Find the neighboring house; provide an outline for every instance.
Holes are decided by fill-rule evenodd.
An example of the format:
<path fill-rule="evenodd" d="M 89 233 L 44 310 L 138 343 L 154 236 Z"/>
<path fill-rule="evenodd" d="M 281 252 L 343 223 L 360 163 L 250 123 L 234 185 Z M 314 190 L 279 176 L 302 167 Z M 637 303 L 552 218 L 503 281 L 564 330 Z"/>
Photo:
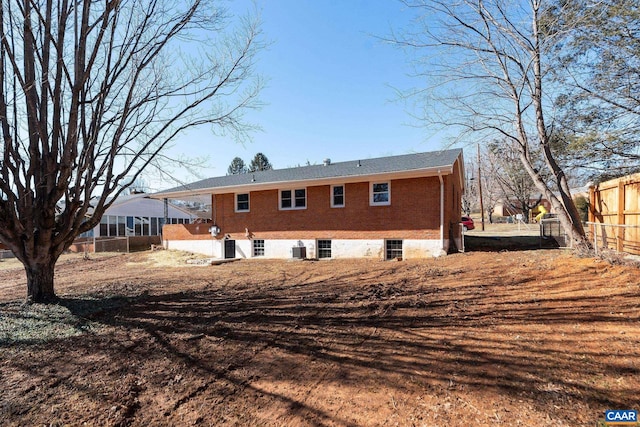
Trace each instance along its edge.
<path fill-rule="evenodd" d="M 118 197 L 112 205 L 104 213 L 99 224 L 91 231 L 84 233 L 79 237 L 114 237 L 137 236 L 156 236 L 161 234 L 165 219 L 165 206 L 163 201 L 150 198 L 148 194 L 140 193 Z M 168 224 L 188 224 L 197 219 L 197 215 L 168 203 L 167 212 Z"/>
<path fill-rule="evenodd" d="M 324 164 L 211 178 L 150 195 L 159 199 L 185 199 L 206 195 L 212 199 L 211 224 L 168 225 L 164 227 L 163 237 L 165 248 L 187 250 L 218 258 L 243 257 L 288 258 L 295 257 L 326 258 L 370 257 L 382 259 L 435 257 L 460 247 L 461 226 L 460 221 L 464 171 L 462 149 L 332 163 L 327 159 Z"/>

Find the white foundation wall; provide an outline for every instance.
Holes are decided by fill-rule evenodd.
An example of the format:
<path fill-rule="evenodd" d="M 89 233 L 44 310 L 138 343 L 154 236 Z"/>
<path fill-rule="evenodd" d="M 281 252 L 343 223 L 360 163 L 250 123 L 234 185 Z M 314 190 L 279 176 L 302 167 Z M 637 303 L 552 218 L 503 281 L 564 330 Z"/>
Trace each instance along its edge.
<path fill-rule="evenodd" d="M 221 241 L 207 240 L 164 240 L 164 248 L 168 250 L 177 250 L 190 252 L 200 254 L 214 258 L 222 258 L 223 254 L 222 253 L 223 247 Z"/>
<path fill-rule="evenodd" d="M 273 258 L 290 259 L 293 257 L 292 248 L 302 246 L 306 247 L 306 257 L 311 258 L 315 257 L 315 250 L 316 244 L 315 240 L 265 240 L 265 254 L 264 258 Z"/>
<path fill-rule="evenodd" d="M 342 258 L 362 258 L 385 259 L 385 240 L 381 239 L 371 240 L 347 240 L 331 239 L 331 258 L 335 259 Z M 292 247 L 305 246 L 307 258 L 317 258 L 318 256 L 316 240 L 264 240 L 264 257 L 259 258 L 272 258 L 289 259 L 293 258 Z M 408 259 L 437 257 L 445 254 L 440 240 L 411 240 L 403 239 L 402 245 L 403 258 Z M 253 258 L 253 243 L 248 240 L 236 240 L 236 257 L 241 258 Z"/>
<path fill-rule="evenodd" d="M 384 247 L 384 240 L 380 239 L 376 240 L 332 240 L 331 249 L 333 259 L 348 258 L 365 258 L 384 259 L 385 255 Z M 318 253 L 314 253 L 314 256 L 317 257 Z"/>
<path fill-rule="evenodd" d="M 362 258 L 385 259 L 385 240 L 381 239 L 371 240 L 341 240 L 333 239 L 331 246 L 332 259 L 349 258 Z M 305 246 L 307 258 L 318 258 L 316 240 L 264 240 L 265 255 L 258 258 L 283 259 L 293 259 L 292 247 Z M 165 248 L 171 250 L 181 250 L 200 254 L 214 258 L 224 258 L 224 240 L 169 240 L 164 242 Z M 403 259 L 412 259 L 427 258 L 441 256 L 447 254 L 442 248 L 441 240 L 415 240 L 403 239 Z M 236 240 L 236 258 L 253 258 L 253 241 L 248 240 Z M 444 245 L 449 245 L 447 240 Z"/>
<path fill-rule="evenodd" d="M 403 259 L 410 259 L 436 257 L 446 255 L 446 251 L 442 249 L 442 244 L 440 240 L 409 240 L 405 239 L 403 242 Z M 446 240 L 445 245 L 449 246 Z"/>

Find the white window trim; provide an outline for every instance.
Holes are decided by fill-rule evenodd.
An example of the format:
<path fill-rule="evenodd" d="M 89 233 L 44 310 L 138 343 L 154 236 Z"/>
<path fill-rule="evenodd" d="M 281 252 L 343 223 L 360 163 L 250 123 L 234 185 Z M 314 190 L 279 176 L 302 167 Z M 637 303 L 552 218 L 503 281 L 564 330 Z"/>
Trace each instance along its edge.
<path fill-rule="evenodd" d="M 389 252 L 387 246 L 389 241 L 400 241 L 401 245 L 401 258 L 405 259 L 404 258 L 404 251 L 405 247 L 404 240 L 402 239 L 385 239 L 384 242 L 384 254 L 385 260 L 387 260 L 394 259 L 389 257 Z"/>
<path fill-rule="evenodd" d="M 331 185 L 330 191 L 331 205 L 332 208 L 344 208 L 346 203 L 345 188 L 347 187 L 343 184 L 338 184 L 334 185 Z M 343 191 L 342 198 L 343 196 L 343 203 L 340 205 L 334 204 L 334 188 L 337 187 L 342 187 Z"/>
<path fill-rule="evenodd" d="M 308 192 L 306 187 L 302 188 L 287 188 L 279 190 L 278 205 L 279 210 L 287 211 L 292 210 L 306 210 L 308 203 Z M 295 207 L 295 190 L 305 190 L 305 207 Z M 291 191 L 292 200 L 292 206 L 287 208 L 282 207 L 282 191 Z"/>
<path fill-rule="evenodd" d="M 370 182 L 370 205 L 373 206 L 386 206 L 391 205 L 391 181 L 378 181 L 376 182 Z M 373 189 L 375 184 L 387 184 L 388 192 L 388 201 L 384 202 L 374 202 L 374 193 Z"/>
<path fill-rule="evenodd" d="M 251 206 L 250 199 L 250 194 L 248 191 L 247 193 L 235 193 L 234 197 L 235 203 L 235 212 L 237 213 L 250 212 L 250 204 Z M 248 200 L 249 208 L 245 210 L 245 209 L 240 210 L 238 207 L 238 197 L 239 195 L 243 195 L 245 194 L 248 196 Z"/>
<path fill-rule="evenodd" d="M 331 255 L 330 257 L 325 257 L 321 259 L 333 259 L 333 244 L 332 239 L 317 239 L 316 242 L 316 249 L 317 251 L 316 256 L 319 260 L 320 258 L 320 253 L 321 249 L 319 243 L 321 241 L 326 241 L 330 242 L 330 246 L 328 249 Z"/>
<path fill-rule="evenodd" d="M 266 253 L 265 246 L 265 240 L 263 239 L 253 239 L 251 245 L 251 252 L 252 258 L 261 258 L 265 257 Z M 261 255 L 255 255 L 256 249 L 255 243 L 256 241 L 257 240 L 262 242 L 262 247 L 261 247 L 263 254 Z"/>

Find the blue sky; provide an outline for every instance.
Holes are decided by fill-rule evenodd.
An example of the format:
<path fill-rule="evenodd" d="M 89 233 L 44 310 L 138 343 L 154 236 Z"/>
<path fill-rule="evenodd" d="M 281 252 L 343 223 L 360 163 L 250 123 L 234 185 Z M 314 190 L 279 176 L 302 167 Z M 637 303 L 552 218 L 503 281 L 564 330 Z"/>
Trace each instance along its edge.
<path fill-rule="evenodd" d="M 231 160 L 238 155 L 248 164 L 257 152 L 264 152 L 276 169 L 320 162 L 325 158 L 341 161 L 436 150 L 443 148 L 445 142 L 436 133 L 420 127 L 410 114 L 407 105 L 399 100 L 393 88 L 405 89 L 421 83 L 409 77 L 410 71 L 403 51 L 381 41 L 374 36 L 388 36 L 392 28 L 398 30 L 411 19 L 410 12 L 397 0 L 256 0 L 256 5 L 261 14 L 264 38 L 272 44 L 258 56 L 257 71 L 268 80 L 260 98 L 265 105 L 262 109 L 251 113 L 248 118 L 262 127 L 262 131 L 253 133 L 253 142 L 241 145 L 228 138 L 215 137 L 206 129 L 188 133 L 177 143 L 174 151 L 198 149 L 199 153 L 208 156 L 207 168 L 200 172 L 204 177 L 225 175 Z M 254 8 L 245 1 L 232 4 L 240 13 Z"/>

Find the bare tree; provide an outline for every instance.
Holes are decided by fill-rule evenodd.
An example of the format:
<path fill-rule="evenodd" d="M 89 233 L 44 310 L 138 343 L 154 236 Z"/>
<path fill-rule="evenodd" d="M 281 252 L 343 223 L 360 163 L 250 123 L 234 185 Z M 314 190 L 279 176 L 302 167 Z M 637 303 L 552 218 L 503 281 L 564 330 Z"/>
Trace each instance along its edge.
<path fill-rule="evenodd" d="M 427 87 L 416 91 L 416 95 L 423 95 L 427 113 L 425 117 L 430 123 L 456 127 L 460 132 L 461 138 L 472 134 L 475 140 L 490 140 L 500 137 L 509 141 L 518 152 L 520 161 L 540 192 L 549 200 L 565 231 L 576 244 L 587 244 L 580 218 L 570 193 L 566 175 L 555 155 L 551 141 L 552 126 L 550 100 L 546 98 L 546 91 L 552 87 L 547 79 L 549 75 L 548 54 L 564 35 L 549 32 L 551 15 L 544 9 L 542 0 L 512 1 L 508 0 L 404 0 L 405 4 L 417 13 L 414 27 L 405 29 L 402 36 L 393 36 L 392 41 L 410 49 L 418 55 L 415 62 L 419 75 L 428 82 Z M 538 152 L 552 180 L 547 181 L 535 165 Z M 530 144 L 537 144 L 537 149 L 533 150 Z"/>
<path fill-rule="evenodd" d="M 195 126 L 210 125 L 214 131 L 231 131 L 241 139 L 249 128 L 244 124 L 243 113 L 256 105 L 260 82 L 253 74 L 255 55 L 261 46 L 257 21 L 246 19 L 234 24 L 219 5 L 208 1 L 118 0 L 2 0 L 0 11 L 0 120 L 2 138 L 0 196 L 0 241 L 9 247 L 26 268 L 28 301 L 47 302 L 54 300 L 54 268 L 59 257 L 71 244 L 77 235 L 93 228 L 116 197 L 135 180 L 143 169 L 161 157 L 163 151 L 184 131 Z"/>
<path fill-rule="evenodd" d="M 462 196 L 462 209 L 464 213 L 468 216 L 479 206 L 479 197 L 478 186 L 476 185 L 476 181 L 472 174 L 468 171 L 473 171 L 475 168 L 473 161 L 467 160 L 465 168 L 468 172 L 465 178 L 466 182 L 465 187 L 465 191 Z"/>
<path fill-rule="evenodd" d="M 484 208 L 490 223 L 493 223 L 494 218 L 493 216 L 496 207 L 504 198 L 502 189 L 499 184 L 498 176 L 499 168 L 498 166 L 490 154 L 489 150 L 485 147 L 484 149 L 481 149 L 480 158 L 482 173 L 483 201 Z"/>
<path fill-rule="evenodd" d="M 471 215 L 472 212 L 476 212 L 480 210 L 479 177 L 481 176 L 483 203 L 483 208 L 487 217 L 489 222 L 493 222 L 493 215 L 496 205 L 500 201 L 502 193 L 496 183 L 495 176 L 493 172 L 493 165 L 490 164 L 486 154 L 482 153 L 480 157 L 480 165 L 477 164 L 477 160 L 469 160 L 465 167 L 467 173 L 465 191 L 462 198 L 462 208 L 466 215 Z"/>
<path fill-rule="evenodd" d="M 492 176 L 500 190 L 501 195 L 504 203 L 513 208 L 514 212 L 522 212 L 525 221 L 528 221 L 531 211 L 537 207 L 542 201 L 542 195 L 537 189 L 530 177 L 519 160 L 519 155 L 512 145 L 503 141 L 493 141 L 488 145 L 488 149 L 486 153 L 487 161 L 491 166 Z"/>

